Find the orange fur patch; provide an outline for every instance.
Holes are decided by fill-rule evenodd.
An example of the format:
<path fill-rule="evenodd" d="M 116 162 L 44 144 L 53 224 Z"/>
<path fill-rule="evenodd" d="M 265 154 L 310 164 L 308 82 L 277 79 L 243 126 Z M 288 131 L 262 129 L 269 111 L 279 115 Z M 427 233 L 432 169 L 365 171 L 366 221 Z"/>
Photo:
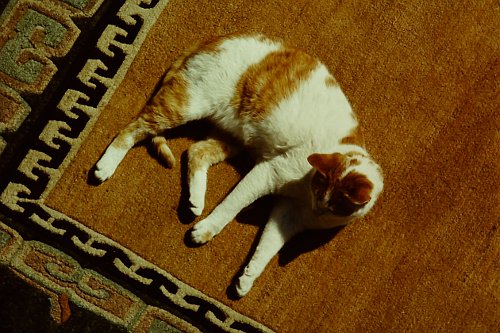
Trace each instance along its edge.
<path fill-rule="evenodd" d="M 339 188 L 342 193 L 346 194 L 350 201 L 355 205 L 362 205 L 367 203 L 371 198 L 371 193 L 373 189 L 373 183 L 364 175 L 357 172 L 351 172 L 341 180 L 341 184 Z"/>
<path fill-rule="evenodd" d="M 147 126 L 161 130 L 172 128 L 185 123 L 185 118 L 184 111 L 187 105 L 188 98 L 187 93 L 188 83 L 183 73 L 187 68 L 189 60 L 197 55 L 218 52 L 220 44 L 224 37 L 214 37 L 190 48 L 183 53 L 171 66 L 165 76 L 159 89 L 143 111 L 143 117 Z"/>
<path fill-rule="evenodd" d="M 134 140 L 134 143 L 143 140 L 149 136 L 157 134 L 165 129 L 164 124 L 164 118 L 160 115 L 154 112 L 143 112 L 138 117 L 124 128 L 115 139 L 112 144 L 115 148 L 122 149 L 130 149 L 130 140 Z"/>
<path fill-rule="evenodd" d="M 333 76 L 330 76 L 325 79 L 325 85 L 329 87 L 339 87 L 339 85 L 338 83 Z"/>
<path fill-rule="evenodd" d="M 329 175 L 333 172 L 336 172 L 341 174 L 343 170 L 342 166 L 346 163 L 346 157 L 338 152 L 333 154 L 313 154 L 308 157 L 308 162 L 318 171 L 325 177 Z M 331 175 L 331 177 L 336 178 L 336 175 Z"/>
<path fill-rule="evenodd" d="M 188 156 L 189 160 L 189 172 L 191 173 L 196 171 L 201 168 L 213 165 L 222 161 L 229 157 L 233 151 L 230 146 L 223 142 L 218 140 L 212 139 L 207 140 L 198 142 L 194 144 L 189 148 L 189 152 Z"/>
<path fill-rule="evenodd" d="M 318 171 L 312 178 L 311 187 L 313 193 L 320 202 L 326 197 L 327 193 L 330 193 L 329 207 L 334 214 L 342 216 L 346 216 L 350 215 L 367 203 L 371 198 L 371 193 L 373 189 L 373 183 L 363 174 L 353 171 L 342 177 L 342 175 L 348 166 L 359 164 L 359 160 L 337 153 L 332 154 L 312 154 L 308 159 L 309 163 Z"/>
<path fill-rule="evenodd" d="M 359 125 L 358 125 L 351 131 L 349 135 L 341 139 L 340 143 L 343 144 L 350 144 L 357 145 L 361 147 L 365 147 L 365 143 L 364 136 L 361 130 Z"/>
<path fill-rule="evenodd" d="M 314 58 L 301 51 L 292 49 L 284 49 L 269 54 L 259 63 L 251 66 L 238 82 L 232 104 L 239 112 L 239 116 L 248 116 L 257 119 L 261 119 L 285 98 L 293 93 L 298 87 L 301 81 L 306 79 L 310 74 L 318 65 L 318 61 Z"/>
<path fill-rule="evenodd" d="M 167 141 L 165 137 L 159 136 L 157 136 L 152 139 L 152 143 L 155 149 L 158 156 L 165 162 L 166 162 L 169 167 L 174 167 L 176 163 L 175 156 L 174 158 L 173 154 L 167 144 Z"/>

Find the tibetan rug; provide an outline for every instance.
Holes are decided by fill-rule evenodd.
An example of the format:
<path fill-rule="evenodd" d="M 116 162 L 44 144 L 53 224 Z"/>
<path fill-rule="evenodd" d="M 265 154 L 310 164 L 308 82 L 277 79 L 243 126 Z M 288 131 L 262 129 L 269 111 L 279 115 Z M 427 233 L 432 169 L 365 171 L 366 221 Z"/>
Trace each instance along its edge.
<path fill-rule="evenodd" d="M 500 5 L 497 0 L 471 1 L 379 1 L 309 0 L 287 1 L 249 0 L 14 0 L 0 2 L 0 332 L 490 332 L 497 332 L 500 322 Z M 111 179 L 97 186 L 91 177 L 93 166 L 117 132 L 140 112 L 168 67 L 186 48 L 206 38 L 236 32 L 261 32 L 284 40 L 320 58 L 331 69 L 358 114 L 369 150 L 384 169 L 386 188 L 370 215 L 344 228 L 326 232 L 308 232 L 291 241 L 270 264 L 248 295 L 237 300 L 229 287 L 250 256 L 274 198 L 263 198 L 244 211 L 215 240 L 201 247 L 189 247 L 186 237 L 195 220 L 186 211 L 186 148 L 211 130 L 207 123 L 193 123 L 169 134 L 168 141 L 179 163 L 170 170 L 155 159 L 147 144 L 140 144 L 128 154 Z M 210 169 L 205 215 L 217 205 L 252 165 L 243 155 Z"/>

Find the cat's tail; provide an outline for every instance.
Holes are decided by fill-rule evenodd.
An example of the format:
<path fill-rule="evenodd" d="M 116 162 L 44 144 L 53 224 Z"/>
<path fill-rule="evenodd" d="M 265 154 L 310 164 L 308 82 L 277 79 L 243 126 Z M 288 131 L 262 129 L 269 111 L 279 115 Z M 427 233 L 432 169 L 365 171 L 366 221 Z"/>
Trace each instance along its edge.
<path fill-rule="evenodd" d="M 172 152 L 168 146 L 167 144 L 167 140 L 162 136 L 156 136 L 152 138 L 152 143 L 156 152 L 160 158 L 161 159 L 170 167 L 174 167 L 176 163 L 176 160 Z"/>

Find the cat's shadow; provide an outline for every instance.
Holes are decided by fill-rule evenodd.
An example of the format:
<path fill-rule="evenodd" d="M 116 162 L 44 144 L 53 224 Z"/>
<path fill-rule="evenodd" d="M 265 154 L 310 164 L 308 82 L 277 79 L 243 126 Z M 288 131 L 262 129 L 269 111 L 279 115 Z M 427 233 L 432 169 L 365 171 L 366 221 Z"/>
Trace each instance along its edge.
<path fill-rule="evenodd" d="M 245 267 L 251 259 L 255 251 L 263 232 L 265 224 L 269 218 L 270 212 L 274 203 L 274 198 L 271 196 L 267 196 L 258 200 L 252 205 L 239 214 L 236 219 L 238 223 L 256 225 L 260 227 L 258 234 L 255 238 L 244 262 L 237 272 L 234 276 L 231 286 L 225 291 L 229 299 L 236 300 L 240 299 L 234 287 L 238 279 L 241 275 Z M 285 244 L 278 254 L 278 264 L 283 267 L 287 265 L 294 260 L 303 254 L 313 251 L 323 246 L 333 239 L 344 227 L 339 227 L 334 229 L 320 230 L 307 230 L 295 236 Z"/>
<path fill-rule="evenodd" d="M 181 169 L 181 190 L 179 202 L 177 206 L 177 214 L 179 221 L 183 224 L 191 224 L 196 218 L 195 214 L 191 211 L 189 201 L 188 175 L 188 160 L 187 151 L 184 151 L 181 155 L 179 160 Z M 193 247 L 195 243 L 191 243 L 189 238 L 185 237 L 185 242 L 187 246 Z"/>
<path fill-rule="evenodd" d="M 238 214 L 236 218 L 237 223 L 249 224 L 259 227 L 259 231 L 253 242 L 251 247 L 243 263 L 233 277 L 233 283 L 227 288 L 226 293 L 229 299 L 236 300 L 240 299 L 234 287 L 237 280 L 250 260 L 255 250 L 262 235 L 265 225 L 269 218 L 275 199 L 273 196 L 266 196 L 259 199 L 251 205 Z M 294 237 L 284 245 L 278 254 L 278 265 L 285 266 L 303 254 L 316 250 L 330 241 L 335 237 L 343 227 L 327 230 L 311 230 L 305 231 Z M 189 198 L 189 192 L 187 176 L 188 173 L 187 152 L 184 152 L 180 158 L 181 176 L 181 192 L 178 207 L 178 217 L 182 224 L 190 224 L 194 222 L 197 217 L 190 211 Z M 229 159 L 228 162 L 242 177 L 249 172 L 253 165 L 253 161 L 249 161 L 248 155 L 242 154 Z M 187 247 L 200 247 L 191 240 L 190 236 L 192 228 L 185 235 L 184 242 Z"/>
<path fill-rule="evenodd" d="M 239 299 L 234 287 L 236 281 L 242 273 L 244 268 L 251 258 L 257 246 L 275 200 L 272 196 L 267 196 L 258 200 L 239 214 L 236 219 L 238 223 L 249 224 L 259 226 L 259 233 L 253 242 L 250 250 L 244 262 L 235 275 L 231 286 L 226 290 L 228 298 L 235 300 Z M 310 231 L 306 231 L 296 236 L 289 241 L 285 245 L 278 254 L 278 262 L 280 266 L 285 266 L 303 254 L 319 248 L 335 237 L 342 228 L 331 229 L 333 230 Z M 189 203 L 188 170 L 188 161 L 187 151 L 184 151 L 179 158 L 177 167 L 181 167 L 181 191 L 177 211 L 179 221 L 183 224 L 190 224 L 194 222 L 197 217 L 191 212 Z M 211 126 L 202 121 L 197 121 L 169 130 L 166 139 L 183 137 L 192 139 L 198 141 L 207 137 L 211 130 Z M 228 160 L 228 161 L 242 177 L 252 168 L 253 161 L 249 161 L 247 154 L 242 154 Z M 90 185 L 98 185 L 101 183 L 94 177 L 95 166 L 88 172 L 87 183 Z M 156 158 L 156 154 L 151 144 L 147 141 L 138 145 L 146 146 L 150 155 L 155 157 L 157 161 L 167 167 L 161 159 Z M 190 238 L 191 228 L 185 235 L 184 242 L 186 246 L 193 247 L 200 246 L 193 243 Z"/>

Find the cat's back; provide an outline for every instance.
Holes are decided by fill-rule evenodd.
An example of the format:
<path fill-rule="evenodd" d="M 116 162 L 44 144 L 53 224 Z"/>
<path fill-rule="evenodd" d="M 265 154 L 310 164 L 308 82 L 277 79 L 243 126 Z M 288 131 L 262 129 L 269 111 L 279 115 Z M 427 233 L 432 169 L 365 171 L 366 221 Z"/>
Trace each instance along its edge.
<path fill-rule="evenodd" d="M 280 49 L 282 45 L 280 41 L 271 39 L 259 34 L 248 34 L 246 35 L 233 35 L 217 37 L 207 40 L 190 52 L 183 61 L 184 65 L 184 69 L 183 73 L 189 83 L 190 96 L 192 100 L 197 100 L 201 103 L 204 99 L 211 102 L 220 101 L 216 104 L 224 103 L 228 103 L 241 76 L 253 65 L 262 61 L 267 55 Z"/>
<path fill-rule="evenodd" d="M 308 149 L 330 150 L 358 125 L 349 102 L 337 82 L 324 64 L 317 58 L 299 49 L 282 44 L 278 49 L 268 53 L 258 62 L 249 67 L 238 80 L 232 103 L 233 110 L 239 120 L 240 136 L 247 145 L 257 147 L 264 154 L 271 157 L 284 152 L 292 148 L 301 147 Z"/>
<path fill-rule="evenodd" d="M 301 50 L 288 46 L 277 40 L 258 34 L 217 37 L 204 43 L 188 56 L 184 62 L 184 73 L 188 82 L 189 107 L 192 113 L 200 112 L 200 116 L 211 118 L 217 125 L 240 138 L 245 144 L 262 148 L 272 155 L 282 152 L 290 147 L 299 146 L 308 141 L 314 146 L 330 145 L 335 143 L 357 125 L 348 102 L 337 83 L 324 64 L 314 57 Z"/>

